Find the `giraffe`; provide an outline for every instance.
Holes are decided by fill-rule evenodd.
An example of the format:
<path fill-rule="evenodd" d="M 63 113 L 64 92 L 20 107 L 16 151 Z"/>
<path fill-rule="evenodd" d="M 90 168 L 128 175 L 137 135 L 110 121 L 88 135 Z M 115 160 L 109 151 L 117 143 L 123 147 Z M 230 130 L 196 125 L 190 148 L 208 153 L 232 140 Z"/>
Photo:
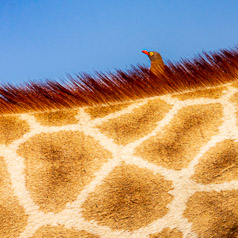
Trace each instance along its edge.
<path fill-rule="evenodd" d="M 108 75 L 97 74 L 101 81 L 94 81 L 87 75 L 81 76 L 81 82 L 72 79 L 66 87 L 54 81 L 43 85 L 30 83 L 24 87 L 2 86 L 0 90 L 0 165 L 0 238 L 77 237 L 129 238 L 144 237 L 152 238 L 171 237 L 238 237 L 238 98 L 238 51 L 236 49 L 210 54 L 188 61 L 169 66 L 170 71 L 156 78 L 145 68 L 137 68 L 127 73 L 119 71 L 113 74 L 111 82 Z"/>

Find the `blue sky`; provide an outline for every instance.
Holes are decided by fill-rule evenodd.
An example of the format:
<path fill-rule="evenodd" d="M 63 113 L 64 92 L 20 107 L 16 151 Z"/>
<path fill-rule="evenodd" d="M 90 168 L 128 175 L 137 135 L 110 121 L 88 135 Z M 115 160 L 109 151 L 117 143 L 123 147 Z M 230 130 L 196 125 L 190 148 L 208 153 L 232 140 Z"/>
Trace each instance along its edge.
<path fill-rule="evenodd" d="M 144 49 L 153 50 L 160 52 L 165 61 L 170 60 L 175 62 L 183 57 L 192 58 L 196 54 L 204 50 L 209 51 L 225 48 L 230 48 L 238 45 L 238 0 L 201 0 L 197 1 L 185 0 L 63 0 L 1 0 L 0 5 L 0 84 L 5 83 L 18 84 L 28 80 L 51 79 L 55 80 L 65 77 L 66 73 L 73 74 L 79 72 L 93 73 L 95 70 L 104 72 L 109 70 L 130 68 L 130 65 L 139 63 L 149 65 L 149 59 L 140 51 Z"/>

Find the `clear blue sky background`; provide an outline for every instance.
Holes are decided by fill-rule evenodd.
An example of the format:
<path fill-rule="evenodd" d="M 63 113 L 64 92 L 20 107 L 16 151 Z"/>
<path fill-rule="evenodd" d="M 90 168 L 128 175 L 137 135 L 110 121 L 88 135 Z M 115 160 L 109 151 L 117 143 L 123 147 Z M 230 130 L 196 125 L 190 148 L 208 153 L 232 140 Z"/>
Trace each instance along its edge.
<path fill-rule="evenodd" d="M 155 50 L 161 53 L 165 60 L 177 61 L 182 57 L 192 58 L 196 54 L 204 50 L 210 51 L 237 46 L 238 40 L 238 0 L 201 0 L 197 1 L 189 0 L 37 0 L 1 0 L 0 5 L 0 83 L 7 83 L 18 84 L 28 80 L 53 79 L 63 78 L 68 73 L 73 74 L 79 72 L 93 73 L 94 70 L 103 71 L 113 70 L 117 68 L 123 69 L 130 68 L 130 64 L 140 63 L 149 65 L 149 60 L 146 55 L 141 53 L 141 49 Z"/>

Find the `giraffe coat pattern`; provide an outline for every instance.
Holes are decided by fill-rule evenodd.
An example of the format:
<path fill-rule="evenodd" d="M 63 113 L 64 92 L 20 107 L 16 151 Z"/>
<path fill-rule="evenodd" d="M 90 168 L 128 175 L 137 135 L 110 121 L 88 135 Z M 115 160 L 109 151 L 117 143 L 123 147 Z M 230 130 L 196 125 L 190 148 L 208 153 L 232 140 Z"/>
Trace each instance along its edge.
<path fill-rule="evenodd" d="M 190 238 L 203 237 L 238 237 L 238 90 L 237 77 L 232 82 L 213 87 L 209 87 L 121 102 L 92 106 L 0 114 L 0 237 L 5 238 L 75 237 L 134 238 L 186 237 Z"/>

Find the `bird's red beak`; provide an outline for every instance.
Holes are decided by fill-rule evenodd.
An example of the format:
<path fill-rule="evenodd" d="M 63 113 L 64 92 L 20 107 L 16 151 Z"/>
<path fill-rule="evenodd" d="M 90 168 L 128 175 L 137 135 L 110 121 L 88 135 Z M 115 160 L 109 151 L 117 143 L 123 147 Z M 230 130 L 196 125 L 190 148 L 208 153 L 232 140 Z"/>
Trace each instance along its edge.
<path fill-rule="evenodd" d="M 143 53 L 149 56 L 149 52 L 145 50 L 142 50 Z"/>

